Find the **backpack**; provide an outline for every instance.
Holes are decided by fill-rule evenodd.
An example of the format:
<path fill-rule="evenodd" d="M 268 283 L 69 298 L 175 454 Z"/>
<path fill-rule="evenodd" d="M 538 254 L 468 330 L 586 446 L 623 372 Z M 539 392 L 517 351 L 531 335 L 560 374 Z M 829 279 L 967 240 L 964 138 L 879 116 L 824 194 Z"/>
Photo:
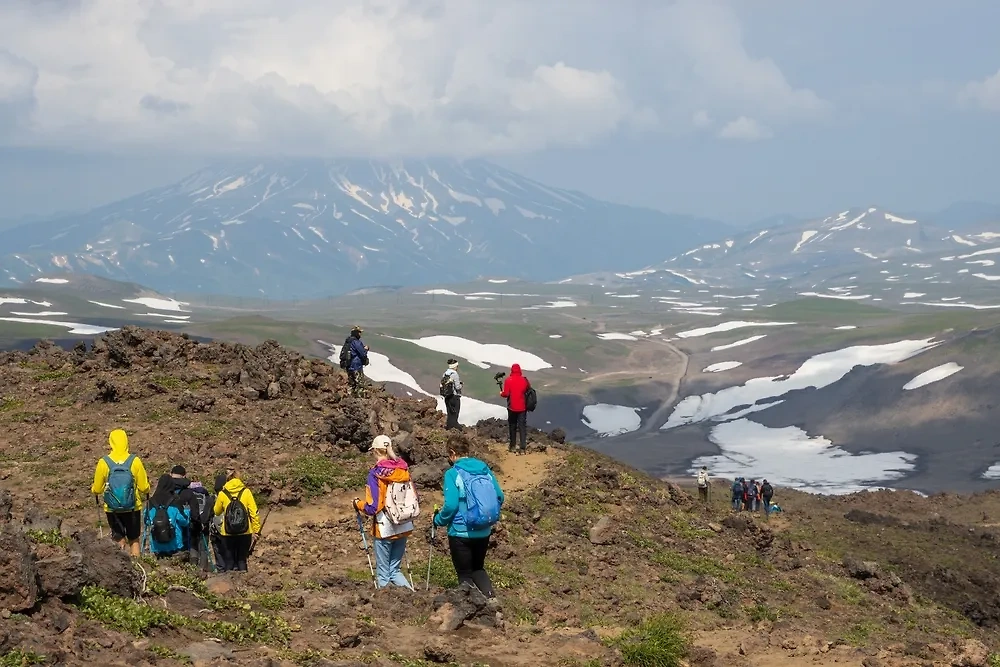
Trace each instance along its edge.
<path fill-rule="evenodd" d="M 250 529 L 250 524 L 249 513 L 247 508 L 240 499 L 247 487 L 242 487 L 235 497 L 223 488 L 223 493 L 231 500 L 226 508 L 224 516 L 224 528 L 226 535 L 230 536 L 247 534 Z"/>
<path fill-rule="evenodd" d="M 703 471 L 698 471 L 697 483 L 699 488 L 704 488 L 708 486 L 708 476 L 707 472 Z"/>
<path fill-rule="evenodd" d="M 770 483 L 765 483 L 761 488 L 761 492 L 763 497 L 767 497 L 768 498 L 773 496 L 773 488 Z"/>
<path fill-rule="evenodd" d="M 154 541 L 161 544 L 172 544 L 175 540 L 175 528 L 169 517 L 168 507 L 163 505 L 154 508 L 153 519 L 151 525 L 151 535 Z"/>
<path fill-rule="evenodd" d="M 200 488 L 192 488 L 198 511 L 197 515 L 191 519 L 206 525 L 210 523 L 213 517 L 213 505 L 210 501 L 208 491 L 202 487 Z"/>
<path fill-rule="evenodd" d="M 127 512 L 135 510 L 136 498 L 135 481 L 131 471 L 132 464 L 136 457 L 130 454 L 123 463 L 115 463 L 110 456 L 105 456 L 104 460 L 109 469 L 109 475 L 105 487 L 103 497 L 109 512 Z"/>
<path fill-rule="evenodd" d="M 340 368 L 344 370 L 349 369 L 353 357 L 351 345 L 354 336 L 348 336 L 340 350 L 339 361 Z"/>
<path fill-rule="evenodd" d="M 731 487 L 732 493 L 734 498 L 742 497 L 743 491 L 743 487 L 741 482 L 735 481 Z"/>
<path fill-rule="evenodd" d="M 455 387 L 453 381 L 449 375 L 446 374 L 442 376 L 440 383 L 440 388 L 439 392 L 441 396 L 446 398 L 455 395 Z"/>
<path fill-rule="evenodd" d="M 758 498 L 758 490 L 756 484 L 750 484 L 747 488 L 747 498 L 754 499 Z"/>
<path fill-rule="evenodd" d="M 491 473 L 473 474 L 458 468 L 456 480 L 460 496 L 466 499 L 466 510 L 464 517 L 467 530 L 480 530 L 490 527 L 499 521 L 501 507 Z"/>
<path fill-rule="evenodd" d="M 525 400 L 525 407 L 528 412 L 532 412 L 536 409 L 537 405 L 537 395 L 535 389 L 529 385 L 528 389 L 526 391 L 524 396 Z"/>
<path fill-rule="evenodd" d="M 392 523 L 397 526 L 407 523 L 411 523 L 420 513 L 419 503 L 416 491 L 412 481 L 394 482 L 387 486 L 385 496 L 384 511 Z"/>

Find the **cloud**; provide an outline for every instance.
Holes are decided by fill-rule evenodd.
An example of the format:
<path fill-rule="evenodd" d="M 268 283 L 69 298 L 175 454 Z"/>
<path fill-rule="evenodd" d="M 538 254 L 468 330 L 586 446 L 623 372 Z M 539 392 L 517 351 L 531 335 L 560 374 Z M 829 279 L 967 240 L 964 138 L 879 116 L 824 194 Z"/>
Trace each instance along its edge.
<path fill-rule="evenodd" d="M 997 72 L 981 81 L 974 81 L 965 85 L 959 94 L 960 102 L 977 105 L 984 109 L 991 111 L 1000 111 L 1000 69 Z"/>
<path fill-rule="evenodd" d="M 771 125 L 812 119 L 828 111 L 830 106 L 813 91 L 791 85 L 773 60 L 748 54 L 735 13 L 714 0 L 680 0 L 672 5 L 630 0 L 623 6 L 601 0 L 578 0 L 572 13 L 553 12 L 549 4 L 517 0 L 501 3 L 472 3 L 464 0 L 144 0 L 56 0 L 0 4 L 0 69 L 0 138 L 6 126 L 9 144 L 101 148 L 112 145 L 190 151 L 344 155 L 493 154 L 592 144 L 624 131 L 646 132 L 703 125 L 714 116 L 763 118 Z"/>
<path fill-rule="evenodd" d="M 755 120 L 741 115 L 740 117 L 726 124 L 718 133 L 719 138 L 746 141 L 756 141 L 768 138 L 772 136 L 771 132 L 767 127 L 763 126 Z"/>

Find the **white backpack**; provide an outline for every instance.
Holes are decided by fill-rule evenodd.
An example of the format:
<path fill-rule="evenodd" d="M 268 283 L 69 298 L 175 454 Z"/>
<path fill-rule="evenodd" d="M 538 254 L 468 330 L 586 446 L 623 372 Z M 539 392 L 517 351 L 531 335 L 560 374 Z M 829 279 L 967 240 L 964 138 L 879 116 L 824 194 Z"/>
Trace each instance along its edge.
<path fill-rule="evenodd" d="M 418 496 L 412 481 L 394 482 L 386 487 L 384 508 L 375 519 L 378 521 L 381 537 L 388 537 L 413 530 L 413 521 L 420 513 Z"/>

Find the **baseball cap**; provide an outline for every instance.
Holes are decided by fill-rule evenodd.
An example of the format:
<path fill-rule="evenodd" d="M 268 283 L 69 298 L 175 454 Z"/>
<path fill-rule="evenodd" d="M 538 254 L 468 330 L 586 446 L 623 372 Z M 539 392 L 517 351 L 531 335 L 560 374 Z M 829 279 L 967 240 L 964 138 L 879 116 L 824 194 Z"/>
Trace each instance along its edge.
<path fill-rule="evenodd" d="M 385 449 L 391 447 L 392 443 L 391 438 L 385 435 L 379 435 L 374 438 L 371 446 L 368 451 L 371 451 L 377 449 Z"/>

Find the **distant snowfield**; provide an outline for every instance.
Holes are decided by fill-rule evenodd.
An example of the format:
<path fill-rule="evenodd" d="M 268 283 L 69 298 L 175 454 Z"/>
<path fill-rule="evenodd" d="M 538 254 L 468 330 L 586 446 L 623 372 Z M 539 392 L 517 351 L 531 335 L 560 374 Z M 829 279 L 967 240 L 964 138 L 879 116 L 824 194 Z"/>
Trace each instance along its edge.
<path fill-rule="evenodd" d="M 387 382 L 401 385 L 423 396 L 435 398 L 438 412 L 445 413 L 444 400 L 442 396 L 435 396 L 421 388 L 413 376 L 393 365 L 387 356 L 376 352 L 369 352 L 370 363 L 364 370 L 366 377 L 375 382 Z M 478 400 L 467 396 L 463 396 L 459 421 L 462 425 L 471 426 L 484 419 L 495 418 L 505 418 L 507 414 L 506 407 Z M 332 352 L 328 359 L 332 364 L 339 365 L 340 346 L 317 340 Z"/>
<path fill-rule="evenodd" d="M 0 305 L 8 304 L 25 305 L 30 304 L 45 307 L 52 307 L 51 303 L 44 301 L 35 301 L 17 297 L 4 297 L 0 296 Z"/>
<path fill-rule="evenodd" d="M 914 356 L 939 344 L 931 338 L 920 340 L 908 340 L 882 345 L 855 346 L 816 355 L 805 361 L 795 372 L 788 376 L 752 378 L 742 385 L 725 388 L 717 392 L 688 396 L 679 402 L 661 429 L 665 430 L 689 424 L 707 421 L 727 421 L 736 417 L 731 414 L 736 408 L 744 407 L 743 415 L 770 407 L 758 404 L 764 400 L 780 397 L 789 392 L 809 388 L 823 388 L 840 380 L 855 367 L 897 363 Z"/>
<path fill-rule="evenodd" d="M 919 374 L 903 386 L 903 390 L 913 390 L 942 380 L 964 369 L 964 367 L 954 362 L 948 362 Z"/>
<path fill-rule="evenodd" d="M 716 363 L 704 368 L 702 372 L 711 373 L 717 373 L 736 368 L 742 365 L 742 362 L 736 361 L 725 361 Z"/>
<path fill-rule="evenodd" d="M 544 304 L 540 304 L 522 308 L 525 310 L 536 310 L 546 308 L 558 308 L 577 307 L 578 305 L 576 302 L 568 300 L 558 300 L 556 301 L 551 301 Z"/>
<path fill-rule="evenodd" d="M 18 322 L 21 323 L 47 325 L 68 328 L 70 334 L 87 335 L 95 335 L 116 330 L 116 328 L 110 327 L 102 327 L 86 324 L 27 318 L 15 317 L 0 317 L 0 321 Z"/>
<path fill-rule="evenodd" d="M 437 335 L 416 339 L 400 339 L 430 350 L 464 359 L 475 366 L 485 369 L 493 365 L 509 367 L 513 364 L 520 364 L 524 371 L 537 371 L 552 368 L 552 365 L 536 355 L 504 344 L 485 344 L 455 336 Z"/>
<path fill-rule="evenodd" d="M 124 306 L 109 304 L 101 302 L 95 301 L 89 301 L 89 303 L 103 307 L 113 309 L 125 309 Z"/>
<path fill-rule="evenodd" d="M 139 304 L 155 310 L 162 310 L 178 312 L 187 312 L 181 307 L 190 305 L 189 303 L 177 301 L 173 299 L 168 299 L 149 297 L 140 297 L 133 299 L 123 299 L 122 302 Z"/>
<path fill-rule="evenodd" d="M 634 341 L 638 340 L 636 336 L 630 334 L 610 332 L 602 333 L 596 334 L 599 339 L 606 340 L 611 340 Z"/>
<path fill-rule="evenodd" d="M 11 311 L 11 314 L 16 316 L 37 317 L 65 316 L 69 314 L 65 312 L 52 311 L 30 312 L 25 312 Z"/>
<path fill-rule="evenodd" d="M 766 337 L 766 334 L 762 335 L 759 335 L 736 341 L 732 343 L 716 346 L 710 349 L 712 351 L 722 351 L 742 346 L 762 339 Z"/>
<path fill-rule="evenodd" d="M 494 284 L 505 284 L 509 281 L 506 279 L 489 279 L 488 282 Z"/>
<path fill-rule="evenodd" d="M 560 339 L 564 336 L 557 334 L 553 334 L 548 336 L 551 339 Z"/>
<path fill-rule="evenodd" d="M 852 454 L 836 446 L 821 436 L 811 437 L 799 427 L 770 428 L 745 418 L 713 426 L 709 438 L 723 451 L 719 455 L 699 457 L 692 462 L 692 472 L 705 464 L 715 477 L 767 479 L 775 487 L 789 487 L 808 492 L 828 494 L 846 494 L 864 490 L 902 477 L 914 470 L 917 456 L 903 452 Z"/>
<path fill-rule="evenodd" d="M 765 327 L 786 326 L 796 324 L 792 322 L 758 322 L 736 321 L 729 321 L 710 327 L 699 328 L 677 333 L 676 335 L 681 338 L 697 337 L 749 327 Z"/>
<path fill-rule="evenodd" d="M 852 330 L 857 328 L 857 326 L 855 325 L 845 325 L 841 326 L 835 327 L 835 330 Z"/>
<path fill-rule="evenodd" d="M 66 284 L 70 281 L 66 279 L 57 278 L 39 278 L 34 281 L 36 283 L 59 284 Z"/>
<path fill-rule="evenodd" d="M 583 417 L 581 421 L 584 425 L 598 433 L 602 437 L 607 437 L 620 435 L 638 430 L 641 425 L 640 408 L 636 408 L 602 403 L 583 407 Z"/>
<path fill-rule="evenodd" d="M 1000 480 L 1000 462 L 999 462 L 989 467 L 983 474 L 982 477 L 988 480 Z"/>
<path fill-rule="evenodd" d="M 825 294 L 814 292 L 802 292 L 798 295 L 800 296 L 844 300 L 862 300 L 871 298 L 871 295 L 852 295 L 830 294 Z"/>

